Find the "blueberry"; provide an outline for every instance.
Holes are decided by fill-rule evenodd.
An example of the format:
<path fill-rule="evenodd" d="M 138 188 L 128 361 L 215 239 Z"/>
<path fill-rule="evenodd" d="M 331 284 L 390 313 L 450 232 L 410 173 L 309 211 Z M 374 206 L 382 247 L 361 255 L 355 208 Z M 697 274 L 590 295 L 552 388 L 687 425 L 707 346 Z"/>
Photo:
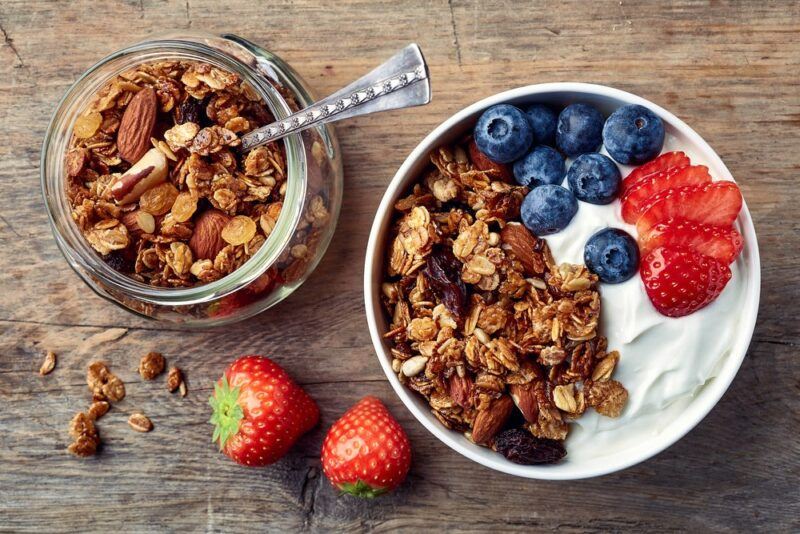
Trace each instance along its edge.
<path fill-rule="evenodd" d="M 516 161 L 513 166 L 513 173 L 516 181 L 521 185 L 530 187 L 534 187 L 545 184 L 560 184 L 563 180 L 565 172 L 565 162 L 563 156 L 557 151 L 550 147 L 542 145 L 536 147 L 530 152 L 522 158 Z"/>
<path fill-rule="evenodd" d="M 555 138 L 558 116 L 550 107 L 542 104 L 533 104 L 523 109 L 528 118 L 533 132 L 533 140 L 534 144 L 545 144 L 553 146 Z"/>
<path fill-rule="evenodd" d="M 613 201 L 617 193 L 621 180 L 621 175 L 617 166 L 611 159 L 604 155 L 596 153 L 579 155 L 571 165 L 567 173 L 567 180 L 572 191 L 579 200 L 594 204 L 608 204 Z"/>
<path fill-rule="evenodd" d="M 616 228 L 605 228 L 592 235 L 586 243 L 584 253 L 584 260 L 588 269 L 598 275 L 601 281 L 614 284 L 623 282 L 631 278 L 638 271 L 639 257 L 639 252 L 637 244 L 633 237 L 624 231 Z"/>
<path fill-rule="evenodd" d="M 546 184 L 535 188 L 526 195 L 521 207 L 521 217 L 523 224 L 535 234 L 541 236 L 556 233 L 568 225 L 576 213 L 578 208 L 577 201 L 572 193 L 567 189 L 558 185 Z"/>
<path fill-rule="evenodd" d="M 556 137 L 557 148 L 567 156 L 574 157 L 584 153 L 596 151 L 602 142 L 603 116 L 599 111 L 590 105 L 577 103 L 566 107 L 560 114 L 558 118 Z"/>
<path fill-rule="evenodd" d="M 608 118 L 603 128 L 603 141 L 606 149 L 613 159 L 622 164 L 629 165 L 639 165 L 652 159 L 660 153 L 663 147 L 665 132 L 662 120 L 646 107 L 638 105 L 626 105 L 618 109 Z"/>
<path fill-rule="evenodd" d="M 500 104 L 487 109 L 480 117 L 474 129 L 474 138 L 478 149 L 495 162 L 506 163 L 516 160 L 527 152 L 533 141 L 533 132 L 526 116 L 521 110 L 513 106 L 505 104 Z"/>

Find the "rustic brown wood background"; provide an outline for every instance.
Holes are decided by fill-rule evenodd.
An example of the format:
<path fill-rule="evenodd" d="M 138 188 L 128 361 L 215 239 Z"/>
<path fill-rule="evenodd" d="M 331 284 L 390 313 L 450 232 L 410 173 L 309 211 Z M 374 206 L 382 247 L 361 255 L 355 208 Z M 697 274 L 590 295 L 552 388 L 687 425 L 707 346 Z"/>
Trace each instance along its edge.
<path fill-rule="evenodd" d="M 800 530 L 800 409 L 798 283 L 800 221 L 797 190 L 800 167 L 800 3 L 793 1 L 581 1 L 556 2 L 367 0 L 357 2 L 169 0 L 134 0 L 117 2 L 2 0 L 0 10 L 0 288 L 0 531 L 253 531 L 441 529 L 446 530 L 679 531 Z M 363 256 L 370 223 L 386 184 L 411 148 L 440 121 L 469 103 L 498 91 L 531 83 L 566 80 L 599 82 L 632 91 L 667 107 L 696 128 L 721 155 L 741 185 L 756 224 L 764 267 L 760 318 L 749 354 L 730 390 L 703 423 L 672 448 L 645 463 L 609 477 L 568 483 L 529 481 L 493 472 L 468 461 L 436 440 L 409 414 L 392 392 L 376 362 L 366 327 L 361 291 Z M 92 294 L 69 269 L 53 242 L 39 192 L 39 149 L 49 117 L 63 92 L 89 65 L 111 51 L 170 26 L 234 32 L 265 45 L 292 63 L 322 95 L 338 88 L 412 41 L 420 44 L 431 67 L 435 101 L 425 108 L 355 119 L 337 127 L 345 158 L 346 194 L 337 234 L 321 266 L 290 302 L 232 329 L 186 332 L 133 317 Z M 207 399 L 213 381 L 233 356 L 260 352 L 274 357 L 312 393 L 323 409 L 323 423 L 275 466 L 258 470 L 240 468 L 216 452 L 210 441 Z M 325 429 L 344 409 L 366 393 L 382 397 L 410 434 L 415 460 L 408 482 L 396 494 L 368 503 L 338 497 L 320 472 L 318 453 Z M 87 360 L 104 357 L 128 384 L 128 397 L 100 422 L 105 448 L 99 457 L 83 461 L 66 454 L 68 419 L 88 404 L 84 373 Z M 141 383 L 134 369 L 141 353 L 157 349 L 189 374 L 188 398 L 166 395 L 162 383 Z M 146 436 L 130 431 L 124 421 L 133 409 L 143 409 L 154 419 L 156 430 Z M 35 373 L 47 348 L 60 354 L 56 372 L 42 379 Z"/>

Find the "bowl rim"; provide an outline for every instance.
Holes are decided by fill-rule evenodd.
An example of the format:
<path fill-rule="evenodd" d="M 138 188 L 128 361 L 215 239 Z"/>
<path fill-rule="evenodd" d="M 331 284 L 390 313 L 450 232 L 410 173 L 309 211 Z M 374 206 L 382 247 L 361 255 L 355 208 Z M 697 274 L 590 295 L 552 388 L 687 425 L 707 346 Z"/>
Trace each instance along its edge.
<path fill-rule="evenodd" d="M 575 93 L 609 98 L 646 106 L 686 136 L 714 165 L 724 171 L 722 179 L 736 181 L 719 156 L 705 140 L 683 121 L 662 107 L 634 94 L 604 85 L 573 82 L 553 82 L 524 86 L 498 93 L 482 99 L 456 112 L 431 131 L 411 152 L 392 178 L 381 200 L 371 227 L 366 251 L 364 269 L 364 298 L 368 327 L 377 358 L 395 392 L 406 407 L 423 426 L 447 446 L 464 456 L 488 468 L 520 477 L 545 480 L 574 480 L 604 475 L 623 470 L 651 458 L 674 444 L 695 427 L 716 405 L 727 390 L 738 371 L 748 350 L 754 331 L 760 299 L 761 273 L 757 239 L 751 215 L 745 201 L 737 218 L 745 239 L 748 278 L 740 333 L 718 375 L 706 385 L 703 391 L 686 409 L 687 416 L 670 423 L 663 433 L 647 441 L 648 447 L 635 447 L 619 461 L 599 460 L 581 469 L 559 470 L 559 464 L 546 466 L 528 466 L 513 464 L 501 456 L 488 458 L 478 454 L 478 445 L 466 443 L 454 432 L 446 428 L 427 411 L 419 409 L 411 395 L 417 394 L 401 384 L 393 370 L 378 327 L 377 317 L 382 313 L 377 296 L 379 284 L 373 275 L 374 261 L 384 262 L 384 258 L 374 258 L 380 247 L 381 228 L 391 215 L 395 200 L 406 187 L 413 167 L 439 144 L 439 139 L 467 117 L 496 104 L 515 99 L 555 93 Z"/>

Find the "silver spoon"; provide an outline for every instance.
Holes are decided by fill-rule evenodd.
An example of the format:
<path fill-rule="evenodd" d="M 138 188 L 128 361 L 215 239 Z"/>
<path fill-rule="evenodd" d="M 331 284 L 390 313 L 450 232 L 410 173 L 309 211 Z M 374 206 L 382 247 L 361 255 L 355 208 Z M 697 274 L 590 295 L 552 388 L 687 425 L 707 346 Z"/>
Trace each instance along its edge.
<path fill-rule="evenodd" d="M 242 149 L 246 151 L 289 135 L 313 127 L 347 118 L 378 112 L 428 104 L 431 98 L 430 80 L 427 65 L 418 45 L 410 44 L 374 70 L 331 95 L 298 112 L 280 120 L 252 131 L 242 137 Z"/>

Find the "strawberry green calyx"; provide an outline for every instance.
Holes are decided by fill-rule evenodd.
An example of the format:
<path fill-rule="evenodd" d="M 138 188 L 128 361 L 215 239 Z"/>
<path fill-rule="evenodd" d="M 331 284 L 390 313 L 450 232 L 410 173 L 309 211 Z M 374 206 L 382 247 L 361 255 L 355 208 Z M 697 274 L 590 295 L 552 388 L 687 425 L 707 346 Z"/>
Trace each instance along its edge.
<path fill-rule="evenodd" d="M 231 389 L 226 377 L 224 375 L 219 383 L 215 384 L 214 394 L 210 397 L 209 402 L 213 410 L 211 419 L 208 421 L 214 425 L 214 430 L 212 438 L 212 442 L 219 442 L 220 451 L 224 448 L 229 439 L 238 432 L 240 422 L 244 416 L 242 408 L 238 402 L 240 390 L 238 387 Z"/>
<path fill-rule="evenodd" d="M 337 485 L 338 489 L 343 493 L 366 499 L 371 499 L 377 497 L 387 492 L 386 488 L 373 488 L 368 484 L 361 480 L 358 480 L 354 483 L 341 483 Z"/>

